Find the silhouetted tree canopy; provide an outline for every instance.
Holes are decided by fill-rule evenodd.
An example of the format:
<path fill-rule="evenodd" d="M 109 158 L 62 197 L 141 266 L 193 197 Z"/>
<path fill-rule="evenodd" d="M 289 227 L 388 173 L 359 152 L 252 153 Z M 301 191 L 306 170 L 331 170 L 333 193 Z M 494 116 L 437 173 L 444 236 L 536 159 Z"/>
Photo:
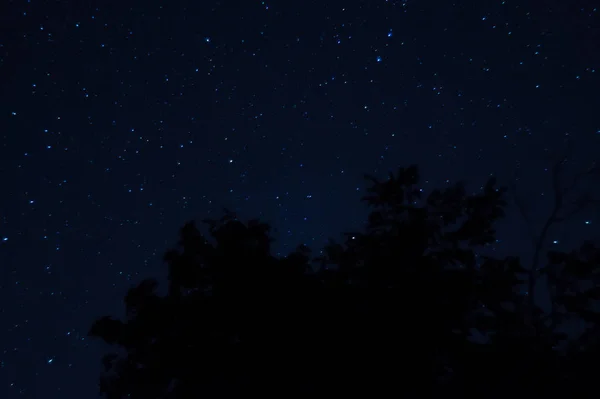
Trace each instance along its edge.
<path fill-rule="evenodd" d="M 211 237 L 204 237 L 191 221 L 180 230 L 179 248 L 167 251 L 164 258 L 170 270 L 167 296 L 156 295 L 156 280 L 144 280 L 125 295 L 126 321 L 106 317 L 96 320 L 89 333 L 116 347 L 116 353 L 104 356 L 105 371 L 100 378 L 100 391 L 108 398 L 188 398 L 285 397 L 344 396 L 421 398 L 442 395 L 495 398 L 520 395 L 594 397 L 600 316 L 594 303 L 600 299 L 600 250 L 589 241 L 571 253 L 549 252 L 543 273 L 551 290 L 551 312 L 532 305 L 525 290 L 531 275 L 516 256 L 499 259 L 479 255 L 479 251 L 496 241 L 494 225 L 504 215 L 506 190 L 490 178 L 480 193 L 468 196 L 463 183 L 432 192 L 423 200 L 416 165 L 392 173 L 384 182 L 367 175 L 371 184 L 364 199 L 372 207 L 364 231 L 346 233 L 345 243 L 331 241 L 316 258 L 302 245 L 284 259 L 270 255 L 269 225 L 253 219 L 245 224 L 228 211 L 221 220 L 205 220 Z M 574 318 L 587 322 L 586 332 L 580 337 L 566 337 L 560 327 Z"/>

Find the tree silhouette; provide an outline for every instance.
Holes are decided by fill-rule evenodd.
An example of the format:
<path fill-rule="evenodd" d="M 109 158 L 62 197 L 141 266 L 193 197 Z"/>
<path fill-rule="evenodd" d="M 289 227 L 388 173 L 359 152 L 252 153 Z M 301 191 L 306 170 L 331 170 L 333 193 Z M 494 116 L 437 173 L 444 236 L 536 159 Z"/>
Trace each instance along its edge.
<path fill-rule="evenodd" d="M 600 292 L 596 285 L 599 251 L 589 243 L 573 254 L 549 252 L 547 270 L 556 288 L 556 318 L 576 314 L 590 321 L 588 335 L 571 344 L 540 311 L 527 320 L 528 300 L 517 288 L 527 273 L 516 257 L 497 259 L 478 256 L 478 250 L 495 241 L 494 223 L 503 216 L 505 188 L 498 188 L 491 177 L 480 194 L 467 195 L 463 183 L 432 192 L 422 200 L 417 166 L 409 166 L 381 181 L 371 176 L 366 202 L 372 207 L 364 231 L 346 233 L 343 244 L 331 240 L 319 257 L 311 259 L 308 247 L 300 246 L 284 259 L 270 255 L 269 225 L 254 220 L 244 223 L 228 210 L 221 220 L 206 220 L 210 237 L 203 236 L 192 221 L 180 230 L 179 248 L 168 251 L 164 256 L 169 268 L 169 287 L 166 296 L 156 295 L 156 280 L 146 280 L 128 291 L 125 300 L 127 315 L 125 322 L 106 317 L 96 320 L 89 333 L 117 347 L 118 352 L 104 356 L 105 371 L 100 379 L 100 391 L 108 398 L 231 398 L 251 395 L 306 397 L 310 395 L 401 395 L 409 398 L 451 394 L 499 398 L 516 393 L 541 394 L 571 393 L 593 379 L 595 369 L 578 366 L 599 349 L 596 342 L 598 317 L 590 305 Z M 573 294 L 571 285 L 588 279 L 588 285 Z"/>
<path fill-rule="evenodd" d="M 584 189 L 585 185 L 581 183 L 586 181 L 595 180 L 589 187 L 597 187 L 600 182 L 600 166 L 594 162 L 588 167 L 578 171 L 565 183 L 564 170 L 571 157 L 573 149 L 573 141 L 566 141 L 567 147 L 565 153 L 553 159 L 553 165 L 551 169 L 551 188 L 553 200 L 553 205 L 549 215 L 545 219 L 538 235 L 533 232 L 533 223 L 524 200 L 516 194 L 516 185 L 517 177 L 513 180 L 512 191 L 514 201 L 520 214 L 528 226 L 530 232 L 533 250 L 533 257 L 528 269 L 528 275 L 527 282 L 529 298 L 527 319 L 532 323 L 533 312 L 538 311 L 536 300 L 536 290 L 540 279 L 545 273 L 545 265 L 541 265 L 544 249 L 548 242 L 548 235 L 551 229 L 560 223 L 571 219 L 578 214 L 593 208 L 600 209 L 600 197 L 590 189 Z M 555 301 L 551 300 L 551 308 Z M 554 288 L 551 284 L 550 289 Z"/>

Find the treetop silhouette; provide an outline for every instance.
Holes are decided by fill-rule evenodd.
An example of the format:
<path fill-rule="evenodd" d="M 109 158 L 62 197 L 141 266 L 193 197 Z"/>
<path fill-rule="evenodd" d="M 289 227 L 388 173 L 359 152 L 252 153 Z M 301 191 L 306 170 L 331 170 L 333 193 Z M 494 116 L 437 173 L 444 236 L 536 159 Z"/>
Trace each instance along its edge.
<path fill-rule="evenodd" d="M 126 321 L 104 317 L 95 322 L 89 333 L 117 347 L 120 352 L 104 356 L 105 371 L 100 379 L 100 391 L 108 398 L 169 398 L 279 396 L 399 394 L 409 398 L 451 393 L 466 396 L 504 397 L 511 394 L 549 394 L 577 392 L 584 397 L 597 367 L 582 366 L 598 349 L 598 316 L 592 305 L 600 296 L 597 280 L 600 250 L 589 242 L 573 253 L 548 252 L 547 276 L 553 287 L 553 313 L 547 314 L 538 306 L 531 312 L 529 298 L 518 287 L 528 282 L 529 273 L 515 256 L 502 259 L 478 256 L 478 250 L 496 241 L 494 225 L 504 215 L 506 190 L 490 178 L 480 194 L 468 195 L 462 183 L 432 192 L 423 201 L 417 166 L 412 165 L 382 181 L 367 175 L 371 185 L 364 199 L 372 208 L 363 232 L 347 232 L 343 244 L 333 240 L 313 259 L 309 248 L 301 246 L 284 258 L 271 256 L 269 226 L 255 219 L 244 223 L 228 210 L 220 220 L 206 220 L 210 237 L 203 236 L 192 221 L 181 228 L 179 247 L 166 252 L 164 259 L 169 268 L 169 286 L 166 296 L 156 295 L 157 281 L 150 279 L 129 290 L 125 298 Z M 566 317 L 581 317 L 591 324 L 586 336 L 571 342 L 557 329 Z M 574 286 L 588 280 L 587 286 Z"/>

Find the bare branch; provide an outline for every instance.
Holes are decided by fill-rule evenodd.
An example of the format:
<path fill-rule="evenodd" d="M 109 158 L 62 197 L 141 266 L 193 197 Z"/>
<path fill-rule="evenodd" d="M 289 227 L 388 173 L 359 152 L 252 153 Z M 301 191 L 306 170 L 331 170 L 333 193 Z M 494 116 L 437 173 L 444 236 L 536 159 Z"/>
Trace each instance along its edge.
<path fill-rule="evenodd" d="M 533 224 L 527 212 L 525 204 L 519 196 L 517 192 L 517 186 L 516 181 L 518 178 L 518 174 L 515 170 L 515 175 L 510 185 L 510 191 L 512 195 L 514 202 L 517 208 L 527 227 L 533 247 L 535 247 L 536 243 L 536 239 L 535 234 L 533 230 Z"/>
<path fill-rule="evenodd" d="M 555 222 L 561 222 L 569 219 L 573 217 L 577 214 L 593 207 L 600 204 L 600 198 L 592 198 L 591 192 L 586 192 L 571 203 L 576 207 L 563 216 L 555 217 Z"/>
<path fill-rule="evenodd" d="M 570 185 L 562 189 L 562 194 L 567 195 L 571 193 L 577 186 L 581 180 L 587 177 L 600 177 L 600 166 L 597 166 L 594 161 L 591 167 L 586 170 L 579 173 L 574 176 Z"/>
<path fill-rule="evenodd" d="M 587 178 L 600 178 L 600 167 L 594 161 L 589 168 L 576 174 L 565 187 L 562 183 L 565 168 L 569 161 L 569 157 L 572 153 L 573 147 L 573 141 L 566 141 L 566 151 L 561 155 L 548 153 L 548 160 L 552 162 L 551 178 L 554 203 L 550 214 L 546 219 L 538 236 L 533 231 L 533 224 L 524 202 L 517 194 L 518 164 L 511 186 L 512 198 L 521 216 L 527 225 L 531 238 L 534 250 L 531 266 L 528 271 L 528 297 L 527 304 L 528 308 L 527 317 L 529 323 L 533 323 L 535 308 L 535 291 L 538 278 L 543 269 L 539 266 L 546 241 L 551 227 L 557 223 L 564 221 L 587 209 L 591 206 L 600 205 L 600 198 L 593 198 L 591 191 L 576 195 L 582 181 Z M 576 196 L 574 200 L 568 201 L 569 196 Z M 549 313 L 554 314 L 554 309 Z"/>
<path fill-rule="evenodd" d="M 554 208 L 553 213 L 557 212 L 562 205 L 564 197 L 563 193 L 560 187 L 560 174 L 562 171 L 563 165 L 565 165 L 567 161 L 567 157 L 565 156 L 553 166 L 552 175 L 552 186 L 554 193 Z"/>

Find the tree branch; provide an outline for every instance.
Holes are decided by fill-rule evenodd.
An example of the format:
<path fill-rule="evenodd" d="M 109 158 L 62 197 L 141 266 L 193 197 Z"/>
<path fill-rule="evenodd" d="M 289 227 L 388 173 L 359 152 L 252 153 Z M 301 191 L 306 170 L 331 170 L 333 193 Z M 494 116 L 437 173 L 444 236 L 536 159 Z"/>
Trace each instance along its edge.
<path fill-rule="evenodd" d="M 516 182 L 517 178 L 517 172 L 515 172 L 515 176 L 512 181 L 510 185 L 510 190 L 512 194 L 513 200 L 517 208 L 527 227 L 533 247 L 535 248 L 536 242 L 537 241 L 533 229 L 533 224 L 527 213 L 525 205 L 522 199 L 518 196 L 517 191 L 517 187 Z"/>
<path fill-rule="evenodd" d="M 539 266 L 540 258 L 549 230 L 555 224 L 567 220 L 594 205 L 600 205 L 600 199 L 593 198 L 592 193 L 589 191 L 581 195 L 571 202 L 576 207 L 560 217 L 559 214 L 565 211 L 565 201 L 566 197 L 574 192 L 583 178 L 596 176 L 600 178 L 600 169 L 594 161 L 591 167 L 586 170 L 575 175 L 569 185 L 563 188 L 561 186 L 560 177 L 563 167 L 569 160 L 566 155 L 555 163 L 552 169 L 552 187 L 554 194 L 554 206 L 541 231 L 536 243 L 528 280 L 529 297 L 528 298 L 530 315 L 528 316 L 531 322 L 535 304 L 535 291 L 538 274 L 541 269 Z M 554 312 L 553 302 L 551 297 L 551 313 Z"/>

